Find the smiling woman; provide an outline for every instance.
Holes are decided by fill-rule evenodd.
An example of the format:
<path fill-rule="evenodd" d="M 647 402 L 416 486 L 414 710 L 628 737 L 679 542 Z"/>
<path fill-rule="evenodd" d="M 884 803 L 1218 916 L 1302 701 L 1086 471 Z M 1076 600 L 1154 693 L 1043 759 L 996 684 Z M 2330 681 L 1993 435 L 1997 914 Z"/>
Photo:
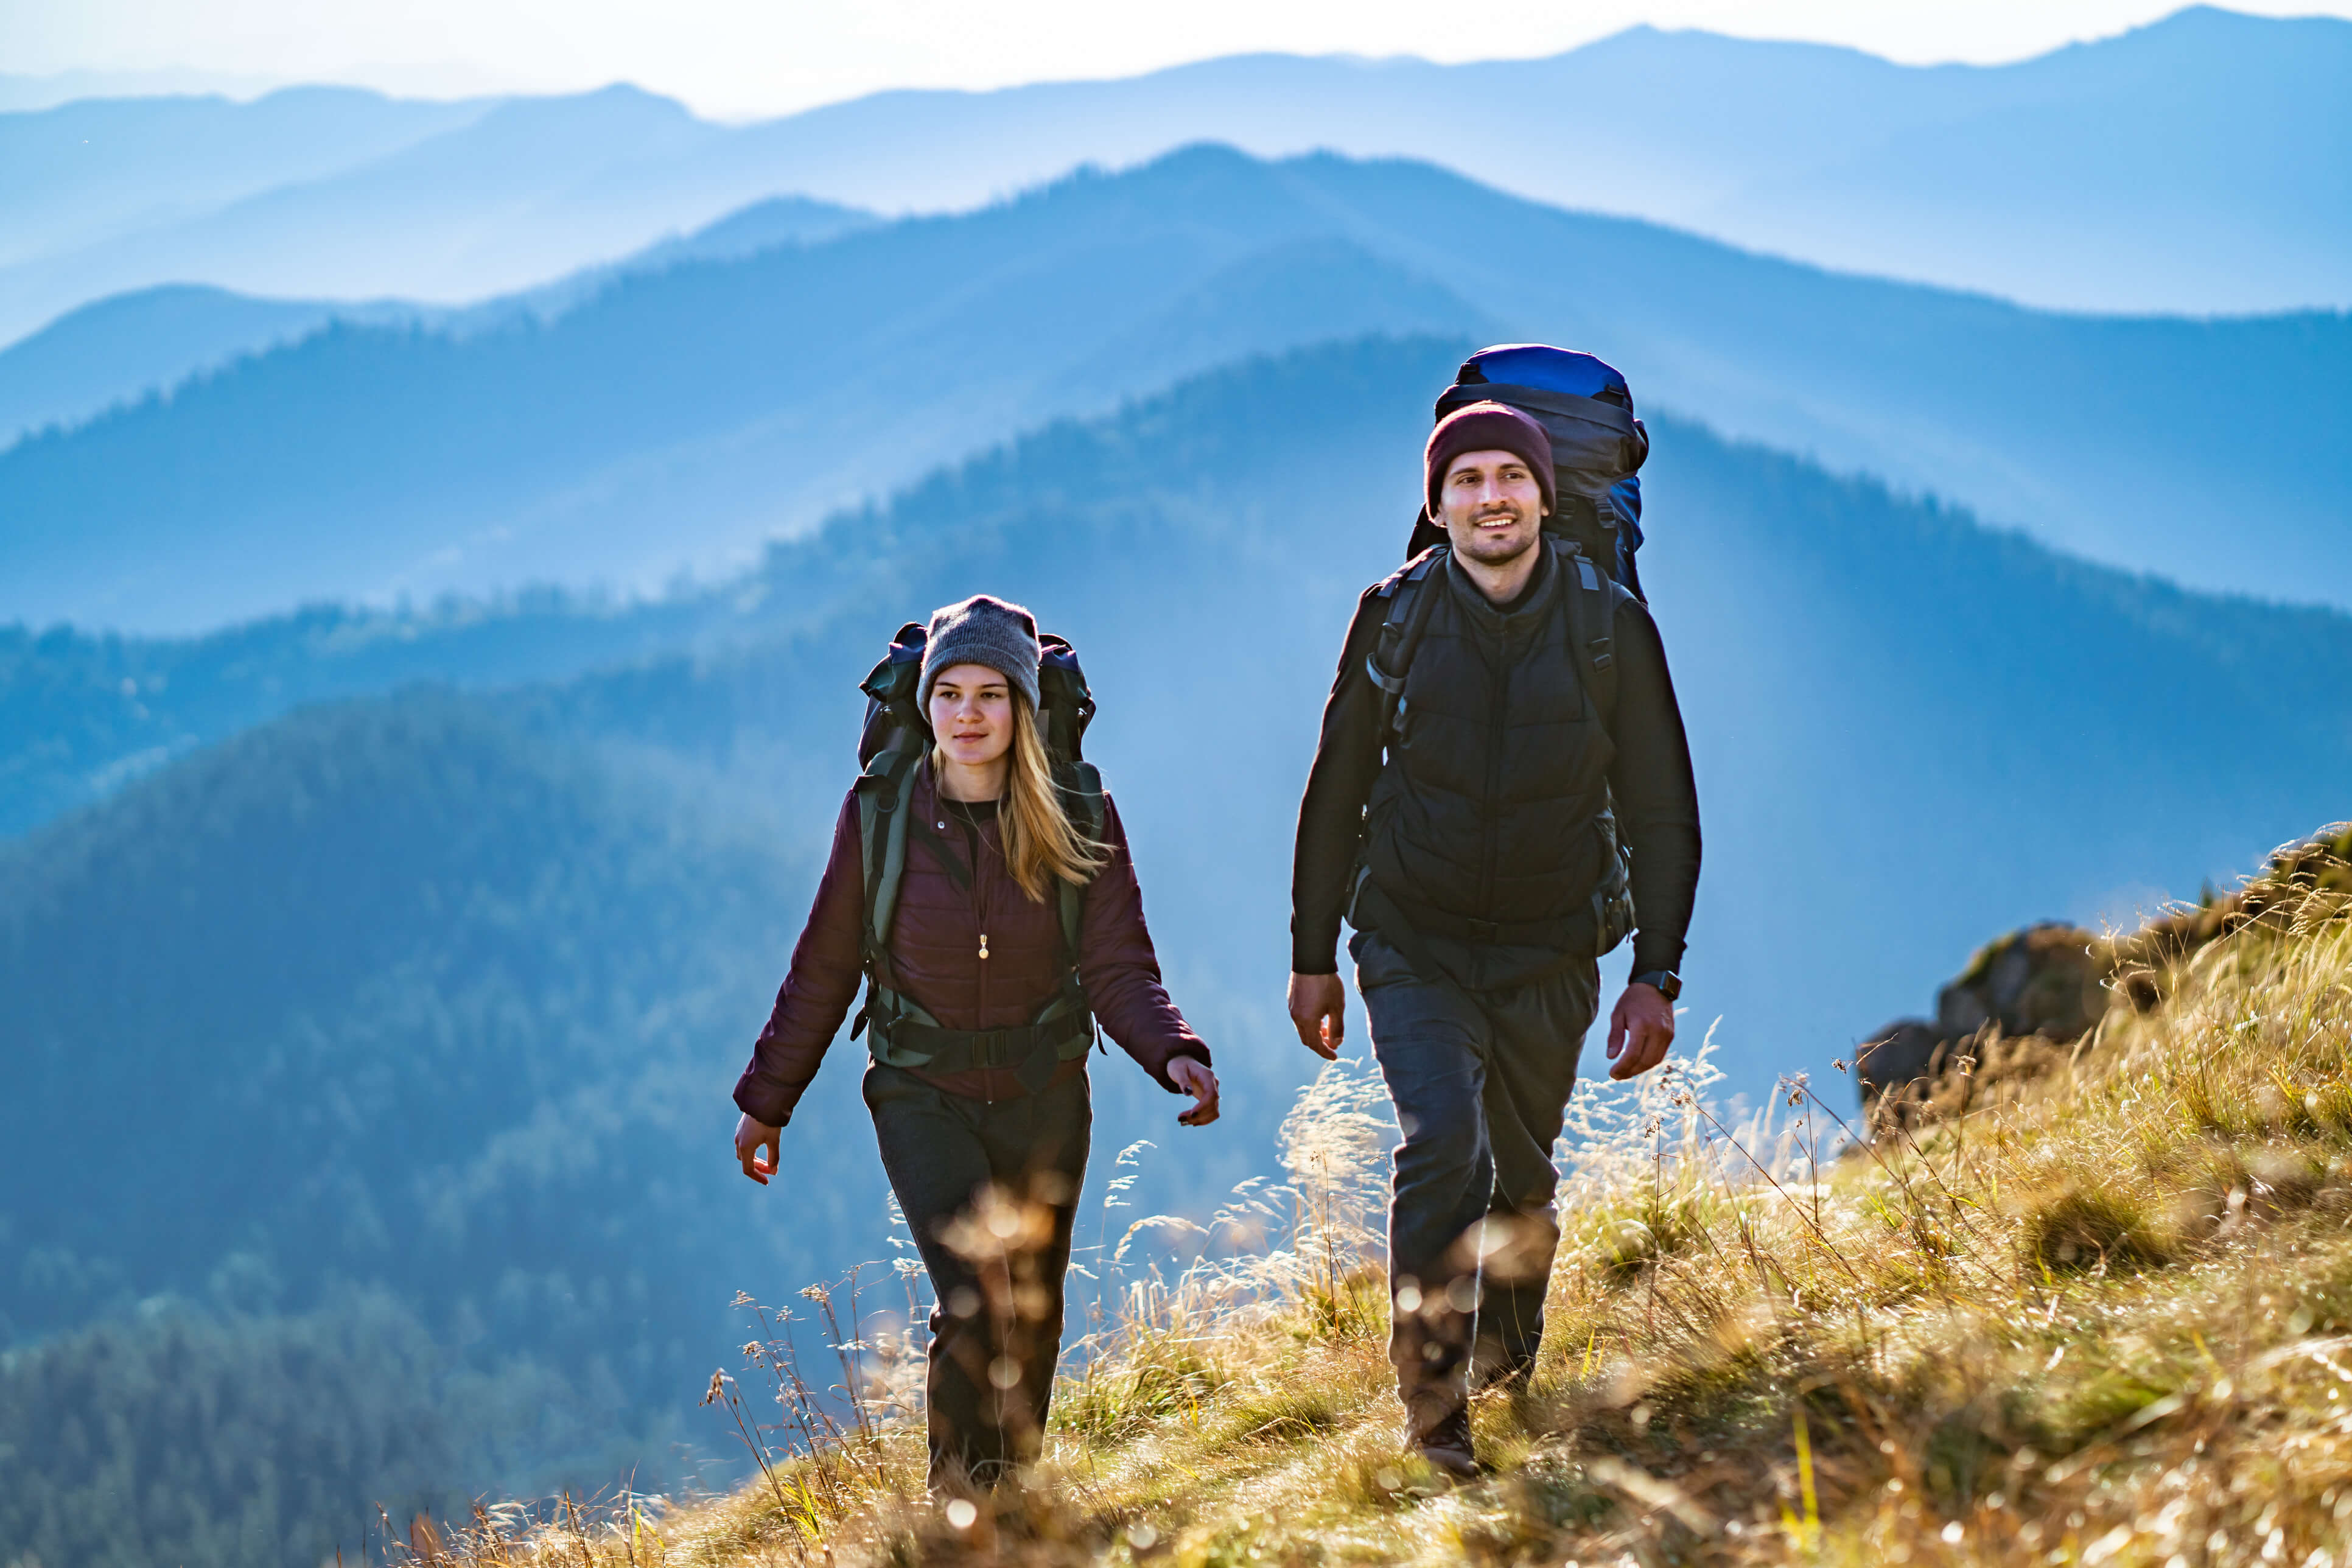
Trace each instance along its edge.
<path fill-rule="evenodd" d="M 940 795 L 955 803 L 1001 802 L 1000 821 L 1005 858 L 1013 879 L 1031 900 L 1042 903 L 1055 880 L 1081 885 L 1103 867 L 1104 854 L 1079 834 L 1065 810 L 1034 721 L 1035 703 L 1026 693 L 1015 694 L 1005 676 L 989 665 L 974 662 L 953 666 L 933 679 L 926 708 L 936 742 L 931 762 Z"/>
<path fill-rule="evenodd" d="M 1217 1120 L 1219 1092 L 1207 1051 L 1163 990 L 1122 825 L 1089 765 L 1051 752 L 1041 732 L 1041 647 L 1034 619 L 1024 608 L 982 595 L 937 611 L 922 633 L 919 682 L 901 732 L 885 744 L 843 805 L 826 871 L 774 1010 L 736 1089 L 735 1153 L 746 1175 L 764 1186 L 781 1165 L 781 1133 L 866 978 L 869 989 L 858 1023 L 873 1056 L 864 1084 L 891 1184 L 919 1249 L 934 1291 L 927 1391 L 931 1485 L 949 1493 L 990 1487 L 1040 1452 L 1059 1349 L 1072 1228 L 1093 1118 L 1086 1065 L 1097 1024 L 1166 1089 L 1193 1098 L 1179 1121 L 1195 1128 Z"/>

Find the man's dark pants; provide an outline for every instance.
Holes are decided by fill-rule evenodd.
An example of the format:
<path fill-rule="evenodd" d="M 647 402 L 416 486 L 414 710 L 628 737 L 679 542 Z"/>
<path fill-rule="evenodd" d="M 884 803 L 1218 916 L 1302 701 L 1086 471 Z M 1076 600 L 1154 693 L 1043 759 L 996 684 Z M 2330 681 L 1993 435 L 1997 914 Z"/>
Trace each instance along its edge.
<path fill-rule="evenodd" d="M 1550 1153 L 1561 1129 L 1585 1033 L 1598 1012 L 1598 963 L 1577 961 L 1525 983 L 1474 991 L 1420 973 L 1382 936 L 1366 931 L 1350 940 L 1375 1055 L 1398 1111 L 1403 1140 L 1395 1154 L 1390 1237 L 1393 1325 L 1390 1349 L 1412 1431 L 1424 1434 L 1466 1400 L 1475 1328 L 1477 1364 L 1502 1372 L 1531 1364 L 1542 1331 L 1542 1304 L 1559 1234 L 1552 1204 L 1559 1176 Z"/>
<path fill-rule="evenodd" d="M 875 1062 L 863 1081 L 887 1172 L 927 1268 L 937 1303 L 931 1312 L 926 1401 L 932 1483 L 935 1487 L 991 1486 L 1041 1450 L 1064 1322 L 1063 1290 L 1077 1199 L 1089 1148 L 1091 1111 L 1088 1081 L 1082 1070 L 1033 1096 L 990 1102 L 946 1092 L 903 1070 Z M 1044 1211 L 1038 1246 L 1007 1273 L 983 1261 L 979 1267 L 950 1245 L 944 1234 L 991 1184 L 1009 1195 L 1035 1204 Z"/>

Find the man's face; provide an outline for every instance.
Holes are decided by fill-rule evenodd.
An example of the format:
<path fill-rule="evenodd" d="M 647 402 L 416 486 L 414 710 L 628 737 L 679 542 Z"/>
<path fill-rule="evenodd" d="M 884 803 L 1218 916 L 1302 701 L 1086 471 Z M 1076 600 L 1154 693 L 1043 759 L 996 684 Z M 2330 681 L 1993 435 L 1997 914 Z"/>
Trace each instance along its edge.
<path fill-rule="evenodd" d="M 1439 487 L 1440 521 L 1444 527 L 1456 554 L 1480 563 L 1498 564 L 1515 560 L 1538 542 L 1543 513 L 1541 488 L 1527 461 L 1512 452 L 1494 450 L 1466 453 L 1453 459 Z"/>

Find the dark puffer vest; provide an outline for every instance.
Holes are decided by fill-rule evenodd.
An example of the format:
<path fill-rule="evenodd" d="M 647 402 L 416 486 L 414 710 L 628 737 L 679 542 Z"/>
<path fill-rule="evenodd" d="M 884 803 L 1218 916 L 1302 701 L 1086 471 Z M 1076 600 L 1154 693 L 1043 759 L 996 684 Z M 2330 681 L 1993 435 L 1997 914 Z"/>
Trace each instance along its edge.
<path fill-rule="evenodd" d="M 1612 868 L 1615 841 L 1604 818 L 1614 745 L 1581 681 L 1563 600 L 1566 573 L 1549 551 L 1528 594 L 1508 613 L 1489 603 L 1451 560 L 1408 671 L 1397 718 L 1398 738 L 1370 792 L 1365 857 L 1367 873 L 1425 936 L 1567 950 L 1591 939 L 1596 926 L 1592 895 Z"/>

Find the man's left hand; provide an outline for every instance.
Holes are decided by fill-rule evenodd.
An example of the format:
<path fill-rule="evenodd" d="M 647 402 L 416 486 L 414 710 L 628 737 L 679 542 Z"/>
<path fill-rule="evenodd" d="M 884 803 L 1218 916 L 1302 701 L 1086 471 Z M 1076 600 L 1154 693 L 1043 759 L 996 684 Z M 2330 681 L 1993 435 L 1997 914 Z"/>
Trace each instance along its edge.
<path fill-rule="evenodd" d="M 1612 1013 L 1606 1054 L 1612 1063 L 1609 1077 L 1622 1081 L 1651 1069 L 1664 1058 L 1675 1034 L 1675 1020 L 1673 1006 L 1660 991 L 1645 983 L 1627 985 Z"/>
<path fill-rule="evenodd" d="M 1194 1057 L 1177 1057 L 1167 1065 L 1167 1077 L 1182 1091 L 1193 1096 L 1194 1105 L 1178 1117 L 1181 1124 L 1194 1127 L 1204 1126 L 1217 1120 L 1219 1115 L 1219 1089 L 1214 1074 L 1207 1065 Z"/>

